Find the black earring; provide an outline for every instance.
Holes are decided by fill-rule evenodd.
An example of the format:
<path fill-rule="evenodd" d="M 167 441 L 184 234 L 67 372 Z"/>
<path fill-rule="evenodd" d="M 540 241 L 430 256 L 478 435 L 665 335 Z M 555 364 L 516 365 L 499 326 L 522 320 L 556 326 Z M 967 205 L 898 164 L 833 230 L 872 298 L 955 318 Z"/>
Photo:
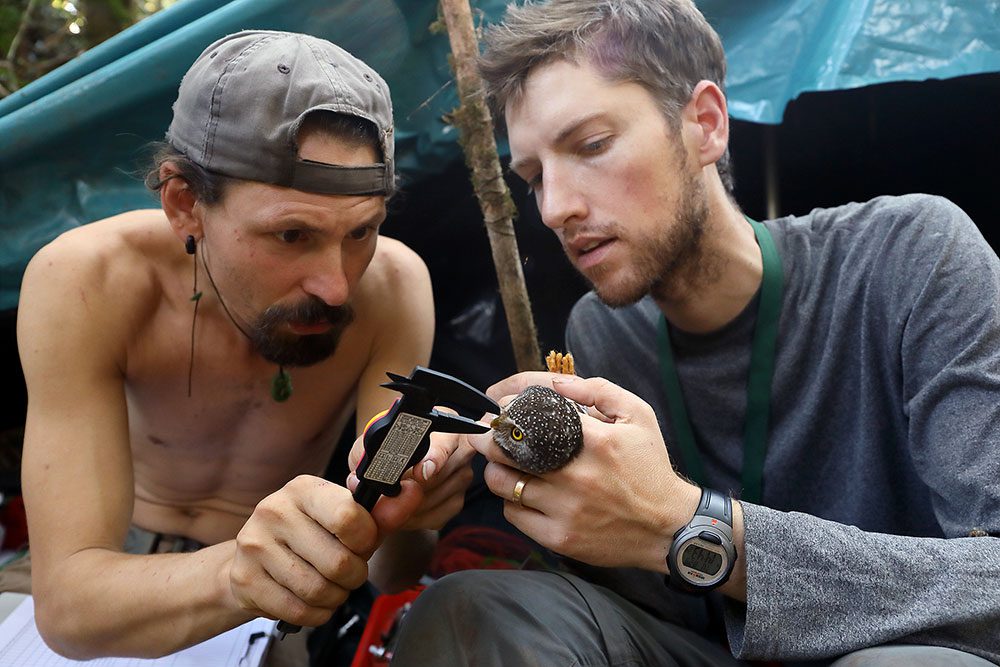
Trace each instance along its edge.
<path fill-rule="evenodd" d="M 193 235 L 188 235 L 185 241 L 185 248 L 186 252 L 190 255 L 194 255 L 196 251 L 196 241 Z"/>

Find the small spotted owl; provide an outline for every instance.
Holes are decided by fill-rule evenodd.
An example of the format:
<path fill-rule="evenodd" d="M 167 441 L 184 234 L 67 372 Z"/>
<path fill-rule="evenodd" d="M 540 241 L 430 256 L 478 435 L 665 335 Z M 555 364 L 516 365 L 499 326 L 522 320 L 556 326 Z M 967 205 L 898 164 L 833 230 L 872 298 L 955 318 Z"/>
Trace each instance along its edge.
<path fill-rule="evenodd" d="M 524 471 L 537 474 L 553 471 L 563 466 L 579 453 L 583 444 L 583 438 L 580 414 L 585 409 L 549 388 L 540 386 L 529 386 L 514 398 L 491 423 L 493 439 Z"/>

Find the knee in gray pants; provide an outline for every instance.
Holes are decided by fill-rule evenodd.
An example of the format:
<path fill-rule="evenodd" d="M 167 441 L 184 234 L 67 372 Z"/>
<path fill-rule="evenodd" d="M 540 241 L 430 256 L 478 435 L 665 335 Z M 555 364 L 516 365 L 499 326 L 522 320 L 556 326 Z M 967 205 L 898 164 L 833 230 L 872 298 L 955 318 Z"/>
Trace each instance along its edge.
<path fill-rule="evenodd" d="M 393 667 L 477 665 L 537 665 L 547 667 L 576 664 L 607 664 L 599 630 L 583 601 L 561 577 L 543 572 L 489 570 L 485 571 L 462 571 L 447 575 L 424 590 L 417 598 L 403 620 L 394 649 Z"/>
<path fill-rule="evenodd" d="M 900 645 L 898 646 L 885 646 L 869 648 L 846 655 L 834 662 L 830 667 L 938 667 L 945 665 L 952 667 L 990 667 L 992 663 L 971 654 L 956 650 L 942 647 L 910 645 Z"/>

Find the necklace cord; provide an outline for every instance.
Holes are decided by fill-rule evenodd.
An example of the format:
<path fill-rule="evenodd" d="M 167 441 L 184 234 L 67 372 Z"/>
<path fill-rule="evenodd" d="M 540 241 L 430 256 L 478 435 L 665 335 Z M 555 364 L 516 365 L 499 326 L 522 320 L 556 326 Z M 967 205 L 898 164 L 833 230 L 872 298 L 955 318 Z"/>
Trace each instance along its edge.
<path fill-rule="evenodd" d="M 284 368 L 283 364 L 279 364 L 278 370 L 272 379 L 270 392 L 273 399 L 277 402 L 285 402 L 291 395 L 293 390 L 290 376 Z M 249 342 L 254 342 L 251 337 L 235 319 L 222 296 L 208 267 L 204 249 L 204 238 L 202 244 L 202 265 L 215 294 L 224 311 L 231 322 Z M 194 355 L 194 320 L 192 326 L 191 351 L 188 382 L 188 395 L 191 396 L 191 383 Z M 191 298 L 196 300 L 195 309 L 195 317 L 202 293 L 198 293 Z M 195 262 L 195 287 L 197 284 L 197 262 Z"/>
<path fill-rule="evenodd" d="M 208 267 L 205 256 L 204 248 L 201 254 L 202 258 L 202 264 L 211 285 L 225 313 L 233 324 L 247 339 L 252 342 L 252 338 L 240 325 L 232 315 L 225 301 L 221 296 L 213 277 Z"/>

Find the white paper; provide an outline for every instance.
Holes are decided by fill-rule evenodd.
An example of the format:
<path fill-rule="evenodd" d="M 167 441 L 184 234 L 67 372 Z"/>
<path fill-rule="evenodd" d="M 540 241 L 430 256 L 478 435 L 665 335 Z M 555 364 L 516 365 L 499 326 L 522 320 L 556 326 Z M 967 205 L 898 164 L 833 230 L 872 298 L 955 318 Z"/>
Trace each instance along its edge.
<path fill-rule="evenodd" d="M 261 664 L 276 626 L 276 621 L 259 618 L 206 641 L 176 653 L 156 659 L 126 658 L 100 658 L 87 661 L 70 660 L 60 656 L 47 647 L 38 632 L 34 617 L 33 598 L 27 597 L 0 625 L 0 667 L 71 667 L 75 666 L 98 667 L 257 667 Z M 261 632 L 267 633 L 250 644 L 251 634 Z"/>

